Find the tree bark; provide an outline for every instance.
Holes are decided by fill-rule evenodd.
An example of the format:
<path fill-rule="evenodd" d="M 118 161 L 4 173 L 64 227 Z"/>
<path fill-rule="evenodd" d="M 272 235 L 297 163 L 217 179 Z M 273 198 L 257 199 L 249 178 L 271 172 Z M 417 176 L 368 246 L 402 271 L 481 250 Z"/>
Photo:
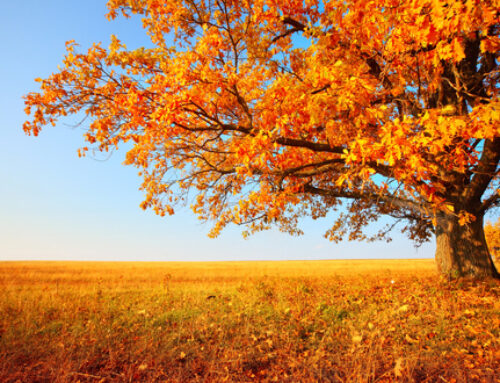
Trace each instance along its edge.
<path fill-rule="evenodd" d="M 453 278 L 460 277 L 472 277 L 477 279 L 494 278 L 500 278 L 500 275 L 496 269 L 494 264 L 485 239 L 482 215 L 476 217 L 476 220 L 465 225 L 460 225 L 456 216 L 443 214 L 437 218 L 436 237 L 436 252 L 435 257 L 438 269 L 443 274 Z"/>

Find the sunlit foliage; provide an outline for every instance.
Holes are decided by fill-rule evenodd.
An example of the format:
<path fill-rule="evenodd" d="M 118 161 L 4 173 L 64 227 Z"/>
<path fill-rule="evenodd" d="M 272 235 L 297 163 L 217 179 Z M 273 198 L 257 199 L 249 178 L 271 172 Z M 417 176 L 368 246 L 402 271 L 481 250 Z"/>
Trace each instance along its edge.
<path fill-rule="evenodd" d="M 302 216 L 322 217 L 334 210 L 341 212 L 325 235 L 330 239 L 368 239 L 363 228 L 385 214 L 404 224 L 403 231 L 419 244 L 438 231 L 447 233 L 481 220 L 485 212 L 498 204 L 498 165 L 500 157 L 499 68 L 499 4 L 497 0 L 353 0 L 349 1 L 193 0 L 151 1 L 141 0 L 110 0 L 108 18 L 141 16 L 153 47 L 130 50 L 114 35 L 107 50 L 99 43 L 81 54 L 75 42 L 68 42 L 64 63 L 59 72 L 40 82 L 42 91 L 26 95 L 26 112 L 33 117 L 24 126 L 25 132 L 36 135 L 44 125 L 53 124 L 67 114 L 83 113 L 90 121 L 85 141 L 105 152 L 124 142 L 133 143 L 125 163 L 139 167 L 146 198 L 141 205 L 162 215 L 173 214 L 176 203 L 188 203 L 201 219 L 215 221 L 211 234 L 216 236 L 228 223 L 245 224 L 249 233 L 275 225 L 292 234 L 302 233 L 298 225 Z M 449 261 L 440 264 L 462 272 L 473 266 Z M 460 240 L 471 243 L 482 235 L 474 233 L 470 239 L 465 231 Z M 384 238 L 389 228 L 369 237 Z M 489 254 L 470 250 L 487 260 Z M 484 270 L 489 261 L 480 261 Z"/>
<path fill-rule="evenodd" d="M 485 234 L 487 242 L 493 257 L 495 257 L 498 263 L 500 263 L 500 218 L 495 222 L 497 223 L 487 222 L 485 229 Z"/>

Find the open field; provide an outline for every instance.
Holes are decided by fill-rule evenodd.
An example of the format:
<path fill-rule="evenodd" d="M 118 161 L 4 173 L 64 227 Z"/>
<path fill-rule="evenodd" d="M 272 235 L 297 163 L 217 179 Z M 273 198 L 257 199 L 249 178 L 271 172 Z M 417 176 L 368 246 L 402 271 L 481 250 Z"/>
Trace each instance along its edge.
<path fill-rule="evenodd" d="M 180 382 L 265 381 L 288 382 L 383 382 L 398 381 L 421 382 L 496 382 L 500 380 L 500 286 L 498 282 L 449 281 L 438 277 L 433 260 L 386 260 L 376 261 L 207 262 L 191 263 L 0 262 L 0 382 L 143 382 L 155 381 Z"/>

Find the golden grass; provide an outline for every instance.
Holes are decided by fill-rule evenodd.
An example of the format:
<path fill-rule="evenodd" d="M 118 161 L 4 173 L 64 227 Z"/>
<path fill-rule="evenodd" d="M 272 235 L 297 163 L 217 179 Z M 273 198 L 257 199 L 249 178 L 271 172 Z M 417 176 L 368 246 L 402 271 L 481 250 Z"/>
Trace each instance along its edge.
<path fill-rule="evenodd" d="M 36 382 L 221 381 L 287 381 L 382 382 L 395 381 L 496 382 L 500 368 L 499 333 L 500 323 L 499 286 L 497 282 L 448 281 L 438 277 L 433 260 L 357 260 L 351 261 L 169 262 L 0 262 L 0 382 Z"/>

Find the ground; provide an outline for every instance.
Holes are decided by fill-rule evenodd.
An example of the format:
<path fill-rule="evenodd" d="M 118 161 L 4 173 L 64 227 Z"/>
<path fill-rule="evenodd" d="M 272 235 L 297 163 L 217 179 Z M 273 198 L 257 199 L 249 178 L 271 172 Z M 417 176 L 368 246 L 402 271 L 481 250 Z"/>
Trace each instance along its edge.
<path fill-rule="evenodd" d="M 500 378 L 500 284 L 496 281 L 476 282 L 465 280 L 450 281 L 439 277 L 433 260 L 383 260 L 377 261 L 325 261 L 158 263 L 0 262 L 0 382 L 230 382 L 261 381 L 294 382 L 497 382 Z"/>

